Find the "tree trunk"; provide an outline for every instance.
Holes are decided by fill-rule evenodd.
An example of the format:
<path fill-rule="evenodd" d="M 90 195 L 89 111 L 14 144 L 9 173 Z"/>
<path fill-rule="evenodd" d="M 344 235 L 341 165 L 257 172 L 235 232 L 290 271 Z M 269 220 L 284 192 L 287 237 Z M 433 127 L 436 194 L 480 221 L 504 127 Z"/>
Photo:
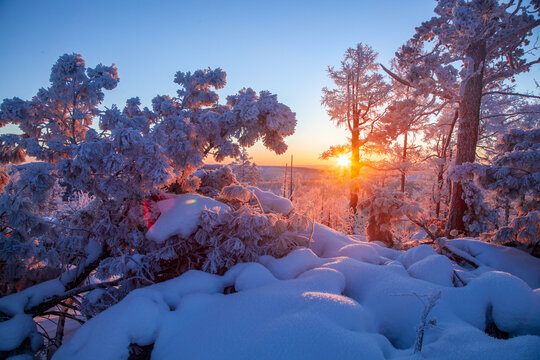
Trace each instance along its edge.
<path fill-rule="evenodd" d="M 393 246 L 393 237 L 392 232 L 388 230 L 388 224 L 390 223 L 390 219 L 385 216 L 381 216 L 377 217 L 373 215 L 370 215 L 367 222 L 365 230 L 367 239 L 369 242 L 378 241 L 382 242 L 389 248 Z"/>
<path fill-rule="evenodd" d="M 506 201 L 505 199 L 504 208 L 504 226 L 508 226 L 509 225 L 510 211 L 510 202 L 507 197 Z"/>
<path fill-rule="evenodd" d="M 356 116 L 353 120 L 353 126 L 351 140 L 351 149 L 352 153 L 351 166 L 351 175 L 353 183 L 351 188 L 350 201 L 350 207 L 355 215 L 357 213 L 358 195 L 359 189 L 357 179 L 359 175 L 360 164 L 359 157 L 359 120 Z"/>
<path fill-rule="evenodd" d="M 447 206 L 451 203 L 450 202 L 452 195 L 452 182 L 448 176 L 448 174 L 446 179 L 447 183 L 448 191 L 448 196 L 446 200 L 446 204 Z M 453 151 L 450 147 L 448 161 L 446 162 L 451 163 L 452 161 L 453 155 Z"/>
<path fill-rule="evenodd" d="M 291 155 L 291 159 L 290 176 L 290 183 L 289 196 L 289 200 L 293 201 L 292 200 L 293 188 L 293 155 Z"/>
<path fill-rule="evenodd" d="M 437 193 L 437 199 L 435 213 L 436 211 L 436 218 L 439 219 L 440 214 L 441 202 L 441 198 L 444 179 L 443 180 L 444 169 L 444 165 L 440 164 L 438 169 L 436 189 Z"/>
<path fill-rule="evenodd" d="M 288 168 L 288 164 L 287 162 L 285 169 L 284 179 L 283 184 L 283 197 L 286 198 L 287 196 L 287 178 Z"/>
<path fill-rule="evenodd" d="M 404 136 L 404 140 L 402 158 L 402 166 L 403 166 L 406 160 L 407 156 L 407 137 L 408 133 L 409 132 L 405 131 Z M 405 194 L 405 185 L 406 173 L 404 168 L 401 168 L 401 178 L 400 191 Z"/>
<path fill-rule="evenodd" d="M 467 69 L 471 74 L 462 82 L 460 90 L 459 119 L 459 125 L 456 158 L 455 164 L 458 165 L 475 161 L 480 115 L 480 108 L 482 95 L 483 83 L 484 62 L 486 55 L 486 44 L 484 40 L 471 45 L 467 51 L 468 62 Z M 447 233 L 454 229 L 460 232 L 466 233 L 466 227 L 463 218 L 467 209 L 467 205 L 463 199 L 463 189 L 461 183 L 457 182 L 453 182 L 452 191 L 452 197 L 450 211 L 446 228 Z"/>

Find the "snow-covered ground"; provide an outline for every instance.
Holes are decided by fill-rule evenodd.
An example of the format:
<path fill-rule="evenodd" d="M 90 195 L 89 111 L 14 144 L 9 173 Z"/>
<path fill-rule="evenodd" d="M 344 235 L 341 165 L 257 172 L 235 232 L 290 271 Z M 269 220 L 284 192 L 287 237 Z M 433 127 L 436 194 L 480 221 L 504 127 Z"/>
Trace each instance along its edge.
<path fill-rule="evenodd" d="M 514 249 L 495 246 L 471 239 L 443 240 L 440 244 L 474 264 L 465 268 L 437 253 L 431 246 L 422 245 L 404 252 L 385 248 L 357 237 L 353 238 L 316 224 L 310 248 L 297 249 L 284 258 L 261 257 L 259 263 L 237 264 L 222 277 L 198 271 L 190 271 L 175 279 L 134 291 L 119 303 L 87 322 L 56 353 L 54 359 L 127 359 L 131 343 L 147 347 L 154 359 L 408 359 L 540 359 L 540 260 Z M 413 354 L 419 333 L 418 329 L 429 298 L 436 298 L 440 291 L 440 298 L 424 319 L 425 329 L 421 352 Z M 508 335 L 509 339 L 498 339 L 484 332 L 488 326 L 502 336 Z M 456 288 L 457 276 L 465 285 Z"/>

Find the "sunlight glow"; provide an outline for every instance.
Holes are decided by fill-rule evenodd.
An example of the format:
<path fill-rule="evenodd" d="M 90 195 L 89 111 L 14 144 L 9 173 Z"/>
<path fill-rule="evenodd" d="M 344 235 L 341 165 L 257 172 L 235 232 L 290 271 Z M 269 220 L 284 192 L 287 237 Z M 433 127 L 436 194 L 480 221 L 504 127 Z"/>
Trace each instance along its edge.
<path fill-rule="evenodd" d="M 350 155 L 348 154 L 342 154 L 336 158 L 337 164 L 342 167 L 349 167 L 351 162 L 350 159 Z"/>
<path fill-rule="evenodd" d="M 192 204 L 196 202 L 196 200 L 194 199 L 189 199 L 191 200 L 186 200 L 185 203 L 188 204 Z"/>

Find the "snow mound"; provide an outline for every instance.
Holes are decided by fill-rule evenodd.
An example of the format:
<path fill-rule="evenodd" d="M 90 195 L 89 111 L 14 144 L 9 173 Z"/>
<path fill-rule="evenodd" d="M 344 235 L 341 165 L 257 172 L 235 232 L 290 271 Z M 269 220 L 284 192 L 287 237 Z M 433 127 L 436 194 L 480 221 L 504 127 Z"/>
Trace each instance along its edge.
<path fill-rule="evenodd" d="M 475 269 L 463 268 L 426 245 L 403 251 L 389 249 L 344 235 L 317 224 L 311 249 L 297 249 L 281 259 L 263 255 L 257 263 L 237 264 L 222 276 L 195 271 L 190 271 L 175 279 L 134 291 L 122 301 L 89 321 L 55 353 L 54 359 L 120 359 L 128 357 L 130 344 L 153 345 L 151 356 L 157 359 L 193 358 L 202 359 L 306 359 L 411 359 L 536 359 L 540 351 L 540 289 L 533 290 L 528 284 L 535 281 L 536 262 L 528 256 L 470 239 L 448 241 L 481 266 Z M 426 319 L 436 321 L 436 325 L 426 327 L 421 354 L 413 354 L 419 324 L 429 296 L 440 292 L 440 297 Z M 453 276 L 457 270 L 468 280 L 465 286 L 454 287 Z M 490 330 L 495 328 L 502 334 L 507 334 L 508 339 L 498 339 Z M 505 266 L 507 271 L 494 270 Z"/>
<path fill-rule="evenodd" d="M 24 314 L 18 314 L 6 321 L 0 323 L 0 351 L 7 351 L 18 347 L 28 335 L 35 331 L 36 326 L 31 316 Z"/>
<path fill-rule="evenodd" d="M 524 281 L 532 288 L 540 288 L 540 259 L 531 256 L 523 251 L 513 248 L 486 243 L 482 241 L 473 239 L 455 239 L 451 240 L 446 240 L 446 243 L 457 249 L 463 251 L 473 257 L 482 267 L 476 270 L 477 273 L 482 272 L 496 270 L 510 273 L 518 277 Z"/>
<path fill-rule="evenodd" d="M 198 222 L 200 215 L 205 208 L 208 209 L 219 208 L 219 211 L 226 211 L 230 209 L 227 205 L 213 199 L 197 194 L 182 194 L 158 202 L 158 207 L 161 212 L 161 214 L 157 220 L 150 228 L 146 234 L 146 238 L 160 244 L 173 235 L 178 235 L 185 238 L 194 233 L 198 226 Z"/>
<path fill-rule="evenodd" d="M 435 284 L 439 284 L 445 286 L 453 286 L 452 280 L 453 278 L 453 267 L 451 262 L 447 257 L 440 255 L 431 255 L 413 264 L 407 269 L 410 275 L 415 278 L 424 280 Z"/>
<path fill-rule="evenodd" d="M 293 206 L 290 200 L 276 195 L 269 191 L 265 191 L 253 186 L 252 186 L 246 188 L 250 189 L 258 199 L 262 206 L 265 212 L 271 212 L 280 213 L 284 215 L 288 214 L 293 210 Z"/>

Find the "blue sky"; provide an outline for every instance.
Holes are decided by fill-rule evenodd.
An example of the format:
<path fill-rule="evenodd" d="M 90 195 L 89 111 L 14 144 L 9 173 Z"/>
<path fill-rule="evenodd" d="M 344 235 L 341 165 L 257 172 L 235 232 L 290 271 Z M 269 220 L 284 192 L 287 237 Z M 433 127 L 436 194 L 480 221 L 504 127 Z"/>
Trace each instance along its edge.
<path fill-rule="evenodd" d="M 227 87 L 220 92 L 224 96 L 235 93 L 243 87 L 271 91 L 297 114 L 298 125 L 295 135 L 288 138 L 289 152 L 279 157 L 257 145 L 250 152 L 258 164 L 284 164 L 293 153 L 297 164 L 308 165 L 320 163 L 317 156 L 329 146 L 346 142 L 346 131 L 333 127 L 320 103 L 321 87 L 331 85 L 326 73 L 327 66 L 338 64 L 347 48 L 361 42 L 371 45 L 380 55 L 379 60 L 387 65 L 398 47 L 414 34 L 414 27 L 431 17 L 435 4 L 434 0 L 280 1 L 70 1 L 30 1 L 0 0 L 0 99 L 16 96 L 26 99 L 31 98 L 39 88 L 47 86 L 51 67 L 61 54 L 74 52 L 82 54 L 88 66 L 116 63 L 121 81 L 116 89 L 106 93 L 104 105 L 123 104 L 128 97 L 139 96 L 144 105 L 149 106 L 152 98 L 158 94 L 175 95 L 177 87 L 172 81 L 175 72 L 209 67 L 220 67 L 227 72 Z"/>

